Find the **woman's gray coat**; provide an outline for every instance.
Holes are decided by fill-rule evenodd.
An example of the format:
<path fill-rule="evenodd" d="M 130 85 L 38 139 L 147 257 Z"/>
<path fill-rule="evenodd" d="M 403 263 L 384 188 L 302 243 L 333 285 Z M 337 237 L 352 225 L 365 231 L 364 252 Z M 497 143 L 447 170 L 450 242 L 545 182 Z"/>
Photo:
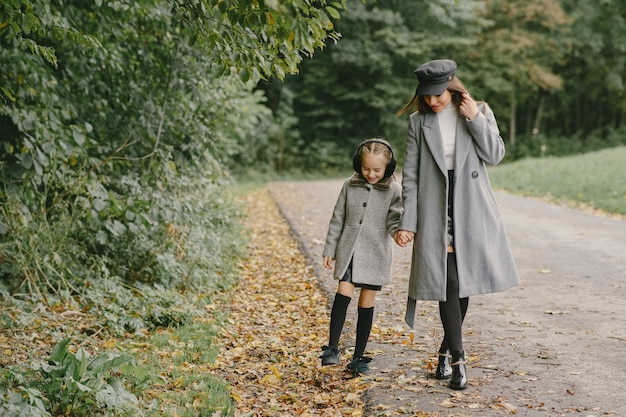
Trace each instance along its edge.
<path fill-rule="evenodd" d="M 375 184 L 370 184 L 361 175 L 355 174 L 345 181 L 338 197 L 328 229 L 323 255 L 335 258 L 334 277 L 341 280 L 353 258 L 352 283 L 375 285 L 384 285 L 391 282 L 391 272 L 394 241 L 392 237 L 396 232 L 402 210 L 401 187 L 392 176 L 382 180 Z"/>
<path fill-rule="evenodd" d="M 479 105 L 479 115 L 470 121 L 459 115 L 456 131 L 454 206 L 454 238 L 458 272 L 460 298 L 504 290 L 519 284 L 519 278 L 499 210 L 487 174 L 486 164 L 496 165 L 504 158 L 505 150 L 493 112 L 485 102 Z M 410 116 L 402 181 L 404 212 L 398 229 L 415 232 L 409 286 L 407 310 L 407 322 L 412 325 L 415 300 L 446 301 L 446 275 L 448 172 L 445 165 L 442 139 L 436 113 L 421 114 L 416 112 Z"/>

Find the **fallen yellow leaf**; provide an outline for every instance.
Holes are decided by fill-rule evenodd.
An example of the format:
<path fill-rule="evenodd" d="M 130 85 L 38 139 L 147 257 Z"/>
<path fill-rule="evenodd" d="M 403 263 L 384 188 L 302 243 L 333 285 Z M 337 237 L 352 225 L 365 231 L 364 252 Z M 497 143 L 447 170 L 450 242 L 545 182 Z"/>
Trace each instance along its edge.
<path fill-rule="evenodd" d="M 113 349 L 117 346 L 117 342 L 116 339 L 111 338 L 103 343 L 103 347 L 106 349 Z"/>
<path fill-rule="evenodd" d="M 279 383 L 279 379 L 273 374 L 269 374 L 267 375 L 266 375 L 262 378 L 262 382 L 272 385 L 278 384 Z"/>
<path fill-rule="evenodd" d="M 275 365 L 271 365 L 270 368 L 275 377 L 280 379 L 281 377 L 281 375 L 279 371 Z"/>

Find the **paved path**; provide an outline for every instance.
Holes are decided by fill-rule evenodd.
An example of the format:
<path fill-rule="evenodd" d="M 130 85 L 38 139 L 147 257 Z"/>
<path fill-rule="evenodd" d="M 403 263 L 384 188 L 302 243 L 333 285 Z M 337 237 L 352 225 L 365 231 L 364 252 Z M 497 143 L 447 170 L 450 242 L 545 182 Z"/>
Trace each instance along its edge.
<path fill-rule="evenodd" d="M 376 381 L 366 395 L 366 415 L 495 416 L 515 414 L 525 416 L 626 416 L 626 221 L 591 214 L 505 193 L 496 193 L 522 280 L 521 286 L 501 293 L 472 297 L 464 329 L 464 344 L 469 357 L 470 387 L 462 392 L 450 391 L 444 383 L 429 376 L 441 334 L 436 303 L 420 302 L 414 332 L 403 323 L 410 249 L 395 247 L 394 284 L 386 286 L 377 299 L 374 332 L 366 353 L 374 357 L 372 378 Z M 328 224 L 342 180 L 326 181 L 278 182 L 269 184 L 268 189 L 312 262 L 331 303 L 336 286 L 331 273 L 321 267 L 321 254 Z M 351 316 L 344 332 L 346 346 L 353 346 L 354 308 L 351 304 Z"/>

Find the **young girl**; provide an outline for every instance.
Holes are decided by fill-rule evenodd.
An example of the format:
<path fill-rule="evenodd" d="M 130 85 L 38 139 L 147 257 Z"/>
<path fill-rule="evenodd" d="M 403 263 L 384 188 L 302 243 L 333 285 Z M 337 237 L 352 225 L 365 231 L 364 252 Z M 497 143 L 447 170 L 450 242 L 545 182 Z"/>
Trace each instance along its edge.
<path fill-rule="evenodd" d="M 352 360 L 347 366 L 354 376 L 368 372 L 371 359 L 363 356 L 369 337 L 372 325 L 376 292 L 381 290 L 383 285 L 390 283 L 393 251 L 393 237 L 396 232 L 402 209 L 401 188 L 393 175 L 396 163 L 391 146 L 384 139 L 370 139 L 363 142 L 358 148 L 353 160 L 355 173 L 344 182 L 332 215 L 323 252 L 323 264 L 325 268 L 332 269 L 332 262 L 335 261 L 334 277 L 340 281 L 331 311 L 329 345 L 322 348 L 322 365 L 339 364 L 339 341 L 346 317 L 347 309 L 356 287 L 360 288 L 355 348 Z"/>

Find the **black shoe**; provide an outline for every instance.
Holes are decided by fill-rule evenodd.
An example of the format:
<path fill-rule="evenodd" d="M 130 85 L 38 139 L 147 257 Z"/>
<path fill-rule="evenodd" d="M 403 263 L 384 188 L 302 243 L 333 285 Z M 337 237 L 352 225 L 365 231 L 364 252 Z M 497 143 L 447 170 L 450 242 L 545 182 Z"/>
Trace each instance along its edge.
<path fill-rule="evenodd" d="M 435 376 L 436 379 L 439 380 L 449 379 L 452 374 L 452 368 L 450 362 L 451 355 L 446 343 L 443 341 L 438 353 L 438 361 Z"/>
<path fill-rule="evenodd" d="M 323 346 L 322 348 L 323 352 L 320 356 L 322 365 L 331 365 L 340 363 L 339 355 L 339 351 L 337 347 L 333 347 Z"/>
<path fill-rule="evenodd" d="M 370 369 L 368 363 L 372 361 L 372 358 L 366 357 L 358 357 L 360 358 L 355 358 L 347 365 L 347 369 L 352 372 L 353 376 L 357 377 L 361 374 L 365 374 L 369 373 Z"/>
<path fill-rule="evenodd" d="M 452 352 L 452 361 L 451 365 L 452 369 L 452 373 L 448 387 L 455 390 L 463 390 L 467 388 L 468 383 L 466 362 L 464 352 L 460 351 L 461 352 Z"/>

